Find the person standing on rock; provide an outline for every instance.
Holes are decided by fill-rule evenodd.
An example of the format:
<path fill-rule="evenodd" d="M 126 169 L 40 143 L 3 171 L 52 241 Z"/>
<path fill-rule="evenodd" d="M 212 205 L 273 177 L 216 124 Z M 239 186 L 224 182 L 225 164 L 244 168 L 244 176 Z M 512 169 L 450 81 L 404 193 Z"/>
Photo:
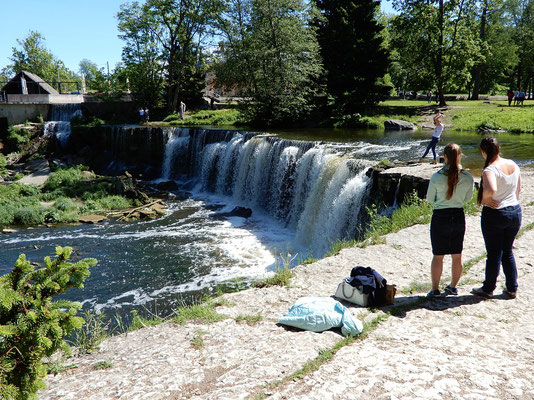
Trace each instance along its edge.
<path fill-rule="evenodd" d="M 481 180 L 481 187 L 478 193 L 478 203 L 483 205 L 481 217 L 481 227 L 487 253 L 485 277 L 482 287 L 472 289 L 473 294 L 487 298 L 492 297 L 500 270 L 501 262 L 505 278 L 506 286 L 502 294 L 508 298 L 515 298 L 518 286 L 517 279 L 517 270 L 513 250 L 513 244 L 521 225 L 522 211 L 518 201 L 521 188 L 520 168 L 514 161 L 500 157 L 500 146 L 496 138 L 486 137 L 480 142 L 480 150 L 485 162 Z"/>
<path fill-rule="evenodd" d="M 474 182 L 472 175 L 460 166 L 462 154 L 460 147 L 456 144 L 452 143 L 446 146 L 444 150 L 445 165 L 439 171 L 432 175 L 427 192 L 426 198 L 434 207 L 430 228 L 430 232 L 433 256 L 431 264 L 431 272 L 432 288 L 426 296 L 431 297 L 453 295 L 459 294 L 456 286 L 461 276 L 463 268 L 462 261 L 462 255 L 465 226 L 464 204 L 472 199 Z M 451 283 L 445 287 L 443 293 L 439 291 L 439 286 L 443 268 L 443 259 L 449 253 L 452 258 L 452 274 Z"/>
<path fill-rule="evenodd" d="M 433 119 L 434 124 L 435 128 L 431 141 L 428 145 L 424 153 L 420 159 L 420 162 L 422 162 L 431 149 L 433 153 L 433 164 L 437 164 L 436 146 L 439 141 L 444 128 L 444 124 L 440 121 L 445 115 L 439 112 Z"/>

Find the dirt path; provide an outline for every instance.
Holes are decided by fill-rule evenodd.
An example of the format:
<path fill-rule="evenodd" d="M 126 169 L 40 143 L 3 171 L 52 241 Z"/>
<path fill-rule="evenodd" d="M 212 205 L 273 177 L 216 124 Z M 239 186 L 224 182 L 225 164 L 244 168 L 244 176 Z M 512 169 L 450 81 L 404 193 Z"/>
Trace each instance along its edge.
<path fill-rule="evenodd" d="M 184 326 L 169 323 L 111 338 L 103 343 L 99 351 L 71 360 L 78 368 L 47 378 L 48 389 L 41 392 L 39 398 L 44 400 L 93 399 L 233 399 L 256 398 L 260 395 L 277 399 L 534 399 L 534 324 L 533 295 L 529 288 L 533 287 L 534 231 L 528 231 L 516 243 L 520 287 L 517 300 L 504 300 L 499 294 L 489 301 L 470 295 L 470 289 L 483 281 L 484 259 L 475 264 L 461 280 L 458 297 L 433 300 L 426 300 L 424 291 L 408 291 L 416 285 L 430 282 L 429 266 L 431 255 L 428 225 L 417 225 L 386 236 L 384 244 L 342 250 L 339 254 L 296 269 L 290 286 L 248 290 L 223 296 L 230 304 L 216 310 L 230 317 L 214 324 L 188 324 Z M 366 337 L 340 349 L 331 360 L 299 379 L 283 381 L 342 339 L 338 331 L 316 333 L 287 329 L 277 324 L 277 320 L 301 296 L 332 296 L 339 282 L 356 264 L 374 267 L 399 289 L 395 306 L 405 309 L 396 316 L 386 314 L 391 308 L 375 310 L 350 306 L 353 313 L 369 323 L 379 317 L 383 319 Z M 473 259 L 485 253 L 478 217 L 468 217 L 464 260 Z M 524 190 L 522 201 L 524 209 L 524 225 L 534 222 L 534 207 L 526 205 L 534 201 L 534 173 L 526 169 L 523 174 Z M 262 321 L 253 325 L 236 321 L 237 316 L 261 315 Z M 111 363 L 111 368 L 98 370 L 94 367 L 99 360 Z M 450 275 L 450 260 L 444 267 L 444 276 Z"/>

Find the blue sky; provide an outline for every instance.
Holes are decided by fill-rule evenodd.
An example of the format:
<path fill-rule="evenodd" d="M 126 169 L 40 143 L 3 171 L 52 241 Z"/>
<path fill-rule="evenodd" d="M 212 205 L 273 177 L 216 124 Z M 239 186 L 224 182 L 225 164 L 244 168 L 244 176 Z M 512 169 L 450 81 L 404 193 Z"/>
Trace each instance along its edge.
<path fill-rule="evenodd" d="M 39 32 L 45 39 L 45 46 L 57 58 L 63 61 L 68 68 L 77 72 L 79 63 L 84 58 L 91 60 L 100 67 L 105 67 L 108 61 L 111 69 L 121 60 L 121 54 L 123 43 L 118 37 L 117 22 L 116 16 L 120 6 L 125 0 L 0 0 L 0 14 L 2 22 L 0 30 L 0 69 L 11 63 L 12 47 L 20 48 L 17 43 L 17 39 L 24 39 L 32 30 Z M 382 1 L 382 9 L 391 13 L 391 2 Z"/>

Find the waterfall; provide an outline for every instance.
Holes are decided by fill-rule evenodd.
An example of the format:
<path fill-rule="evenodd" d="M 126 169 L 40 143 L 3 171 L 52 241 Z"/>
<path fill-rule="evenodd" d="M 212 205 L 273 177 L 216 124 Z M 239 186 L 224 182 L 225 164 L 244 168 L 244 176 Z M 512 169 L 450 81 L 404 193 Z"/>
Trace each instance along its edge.
<path fill-rule="evenodd" d="M 65 148 L 68 144 L 71 131 L 71 125 L 70 121 L 73 116 L 82 116 L 81 105 L 79 102 L 74 104 L 55 104 L 50 106 L 50 116 L 49 121 L 45 123 L 43 133 L 44 136 L 55 137 L 60 144 L 61 148 Z"/>
<path fill-rule="evenodd" d="M 332 241 L 353 238 L 358 234 L 361 209 L 370 186 L 370 178 L 365 175 L 370 165 L 367 161 L 353 159 L 331 146 L 314 142 L 304 142 L 280 139 L 273 136 L 221 130 L 188 130 L 178 128 L 165 132 L 167 139 L 161 177 L 167 180 L 177 176 L 177 172 L 184 173 L 198 180 L 200 191 L 228 196 L 234 204 L 252 208 L 257 212 L 268 215 L 286 227 L 294 231 L 296 244 L 311 250 L 316 256 L 326 253 Z"/>
<path fill-rule="evenodd" d="M 163 128 L 163 132 L 166 139 L 166 143 L 163 163 L 162 168 L 162 179 L 169 180 L 176 176 L 177 169 L 178 171 L 180 166 L 175 166 L 176 162 L 182 161 L 187 159 L 187 153 L 189 142 L 189 129 L 187 128 L 179 129 L 181 128 Z"/>

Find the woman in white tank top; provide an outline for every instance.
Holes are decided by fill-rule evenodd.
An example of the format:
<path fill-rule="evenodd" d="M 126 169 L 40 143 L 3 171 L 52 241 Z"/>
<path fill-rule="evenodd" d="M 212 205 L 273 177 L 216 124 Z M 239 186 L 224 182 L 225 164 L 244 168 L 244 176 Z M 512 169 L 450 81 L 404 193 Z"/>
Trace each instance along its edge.
<path fill-rule="evenodd" d="M 471 293 L 488 298 L 493 296 L 500 269 L 501 263 L 506 280 L 506 286 L 502 294 L 508 298 L 515 298 L 517 290 L 517 270 L 512 248 L 513 243 L 521 225 L 522 213 L 518 200 L 521 187 L 520 168 L 514 161 L 500 157 L 500 146 L 497 140 L 491 137 L 485 137 L 480 144 L 481 155 L 486 159 L 481 181 L 481 185 L 478 194 L 478 203 L 483 205 L 481 220 L 481 226 L 487 252 L 485 279 L 482 287 L 473 289 Z"/>

